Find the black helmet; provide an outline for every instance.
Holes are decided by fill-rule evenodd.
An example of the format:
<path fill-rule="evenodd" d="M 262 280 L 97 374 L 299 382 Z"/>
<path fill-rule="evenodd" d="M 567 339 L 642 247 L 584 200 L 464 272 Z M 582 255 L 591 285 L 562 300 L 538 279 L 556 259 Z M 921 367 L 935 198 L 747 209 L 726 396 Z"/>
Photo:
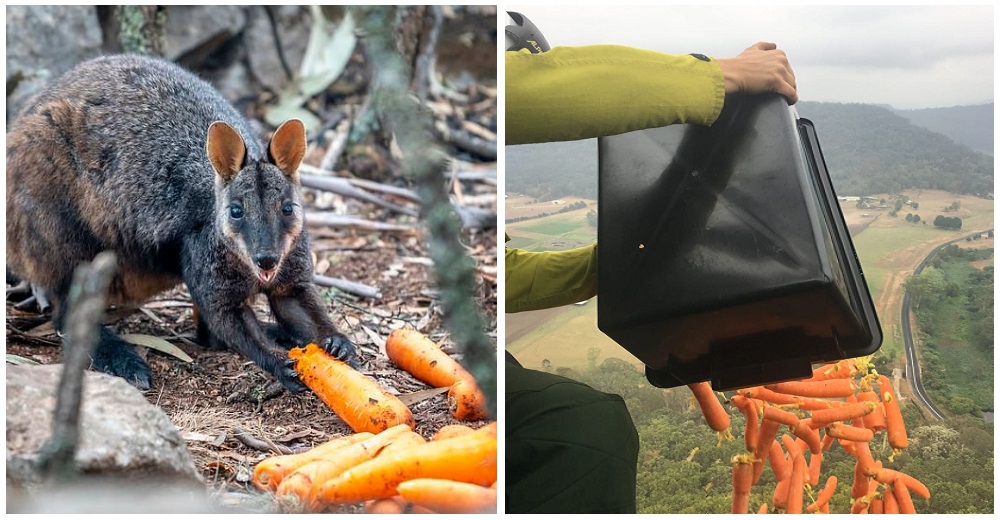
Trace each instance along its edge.
<path fill-rule="evenodd" d="M 506 38 L 506 51 L 517 51 L 523 49 L 527 49 L 533 53 L 539 53 L 547 51 L 551 48 L 545 38 L 533 23 L 526 17 L 519 13 L 511 11 L 507 11 L 508 19 L 508 23 L 505 28 Z"/>

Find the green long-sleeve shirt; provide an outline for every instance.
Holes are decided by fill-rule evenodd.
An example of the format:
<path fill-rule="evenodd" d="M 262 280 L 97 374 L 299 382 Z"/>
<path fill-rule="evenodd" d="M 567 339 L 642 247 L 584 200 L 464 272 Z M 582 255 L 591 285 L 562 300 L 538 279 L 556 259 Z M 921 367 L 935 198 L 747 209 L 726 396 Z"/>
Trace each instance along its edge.
<path fill-rule="evenodd" d="M 622 46 L 601 45 L 580 47 L 556 47 L 545 53 L 533 54 L 526 50 L 505 53 L 506 144 L 522 144 L 583 139 L 681 123 L 712 125 L 721 111 L 725 98 L 723 77 L 716 60 L 690 55 L 672 55 Z M 534 253 L 512 248 L 505 249 L 505 311 L 511 313 L 567 305 L 595 296 L 597 289 L 597 257 L 595 245 L 566 251 Z"/>

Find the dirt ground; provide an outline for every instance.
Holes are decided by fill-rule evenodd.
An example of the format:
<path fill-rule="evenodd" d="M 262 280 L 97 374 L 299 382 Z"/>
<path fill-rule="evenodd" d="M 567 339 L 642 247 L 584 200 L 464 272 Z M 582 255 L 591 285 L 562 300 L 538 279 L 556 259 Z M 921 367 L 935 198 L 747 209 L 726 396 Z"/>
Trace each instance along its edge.
<path fill-rule="evenodd" d="M 178 428 L 213 497 L 224 507 L 271 508 L 269 497 L 258 492 L 248 480 L 256 463 L 272 453 L 267 444 L 296 451 L 353 431 L 312 393 L 293 394 L 281 390 L 271 376 L 234 352 L 207 349 L 195 344 L 190 302 L 182 287 L 144 305 L 140 311 L 111 325 L 121 334 L 147 334 L 168 339 L 194 359 L 191 363 L 142 347 L 153 373 L 154 385 L 145 395 L 150 402 L 162 408 Z M 414 326 L 455 354 L 434 298 L 433 270 L 428 261 L 424 234 L 405 235 L 394 233 L 361 235 L 348 231 L 327 231 L 313 244 L 322 264 L 330 266 L 322 273 L 378 287 L 383 297 L 367 300 L 344 294 L 330 294 L 329 309 L 337 324 L 362 350 L 363 365 L 361 371 L 404 400 L 416 416 L 416 430 L 427 438 L 445 424 L 458 422 L 448 412 L 445 393 L 433 390 L 393 365 L 380 350 L 390 330 L 406 325 Z M 60 347 L 54 334 L 32 332 L 27 325 L 39 322 L 36 314 L 16 310 L 7 302 L 7 352 L 46 364 L 60 362 Z M 496 334 L 496 230 L 464 234 L 468 250 L 478 264 L 477 300 L 494 341 Z M 238 439 L 243 433 L 264 443 L 264 452 Z"/>

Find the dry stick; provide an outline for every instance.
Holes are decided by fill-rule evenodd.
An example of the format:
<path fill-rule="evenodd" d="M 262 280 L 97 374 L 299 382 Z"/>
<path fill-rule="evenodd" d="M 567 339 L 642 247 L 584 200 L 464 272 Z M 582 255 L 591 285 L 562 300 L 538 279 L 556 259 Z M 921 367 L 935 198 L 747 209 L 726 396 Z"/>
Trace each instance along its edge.
<path fill-rule="evenodd" d="M 378 288 L 339 278 L 328 277 L 323 275 L 313 274 L 313 280 L 315 284 L 325 287 L 332 287 L 345 292 L 366 298 L 377 299 L 381 298 L 382 294 Z"/>
<path fill-rule="evenodd" d="M 346 118 L 338 124 L 335 130 L 336 136 L 331 143 L 320 162 L 319 169 L 324 170 L 332 170 L 336 165 L 346 146 L 352 123 L 352 118 Z"/>
<path fill-rule="evenodd" d="M 300 182 L 303 187 L 318 189 L 357 199 L 375 204 L 403 214 L 418 216 L 417 210 L 398 205 L 375 196 L 354 186 L 344 178 L 321 176 L 304 173 L 310 171 L 322 171 L 303 165 L 300 168 Z"/>
<path fill-rule="evenodd" d="M 233 437 L 248 447 L 266 453 L 276 452 L 285 455 L 294 453 L 294 450 L 286 446 L 277 444 L 267 439 L 259 439 L 237 427 L 234 430 Z"/>
<path fill-rule="evenodd" d="M 110 252 L 104 252 L 97 255 L 92 263 L 79 266 L 75 271 L 67 302 L 68 310 L 65 320 L 63 344 L 64 362 L 56 396 L 52 435 L 41 448 L 39 454 L 39 469 L 48 480 L 66 481 L 78 473 L 74 458 L 79 436 L 80 411 L 83 395 L 84 374 L 91 361 L 91 357 L 99 335 L 99 323 L 104 312 L 107 290 L 116 268 L 116 256 Z"/>
<path fill-rule="evenodd" d="M 307 211 L 306 216 L 307 225 L 314 226 L 339 227 L 344 228 L 348 227 L 358 229 L 370 231 L 385 231 L 400 232 L 411 231 L 415 229 L 413 225 L 397 224 L 390 224 L 381 222 L 377 222 L 350 216 L 328 212 L 317 212 Z"/>
<path fill-rule="evenodd" d="M 417 180 L 422 203 L 422 216 L 430 233 L 429 246 L 430 255 L 434 260 L 437 284 L 440 288 L 439 297 L 445 310 L 445 321 L 455 343 L 463 348 L 467 366 L 486 396 L 490 413 L 496 416 L 496 347 L 484 333 L 485 322 L 474 300 L 475 265 L 466 254 L 459 240 L 460 225 L 455 217 L 441 178 L 447 157 L 432 138 L 430 124 L 406 90 L 409 72 L 394 48 L 391 32 L 391 17 L 385 7 L 357 7 L 365 55 L 373 69 L 374 105 L 387 127 L 397 138 L 408 168 Z"/>

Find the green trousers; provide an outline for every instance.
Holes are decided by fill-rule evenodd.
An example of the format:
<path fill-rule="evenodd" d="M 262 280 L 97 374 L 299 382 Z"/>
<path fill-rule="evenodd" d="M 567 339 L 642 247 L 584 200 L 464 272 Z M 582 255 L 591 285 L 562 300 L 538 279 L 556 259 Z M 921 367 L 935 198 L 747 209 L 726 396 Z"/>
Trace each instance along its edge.
<path fill-rule="evenodd" d="M 507 361 L 505 380 L 506 513 L 636 513 L 636 475 L 639 443 L 637 432 L 621 396 L 598 391 L 582 383 L 549 373 L 526 369 Z"/>

